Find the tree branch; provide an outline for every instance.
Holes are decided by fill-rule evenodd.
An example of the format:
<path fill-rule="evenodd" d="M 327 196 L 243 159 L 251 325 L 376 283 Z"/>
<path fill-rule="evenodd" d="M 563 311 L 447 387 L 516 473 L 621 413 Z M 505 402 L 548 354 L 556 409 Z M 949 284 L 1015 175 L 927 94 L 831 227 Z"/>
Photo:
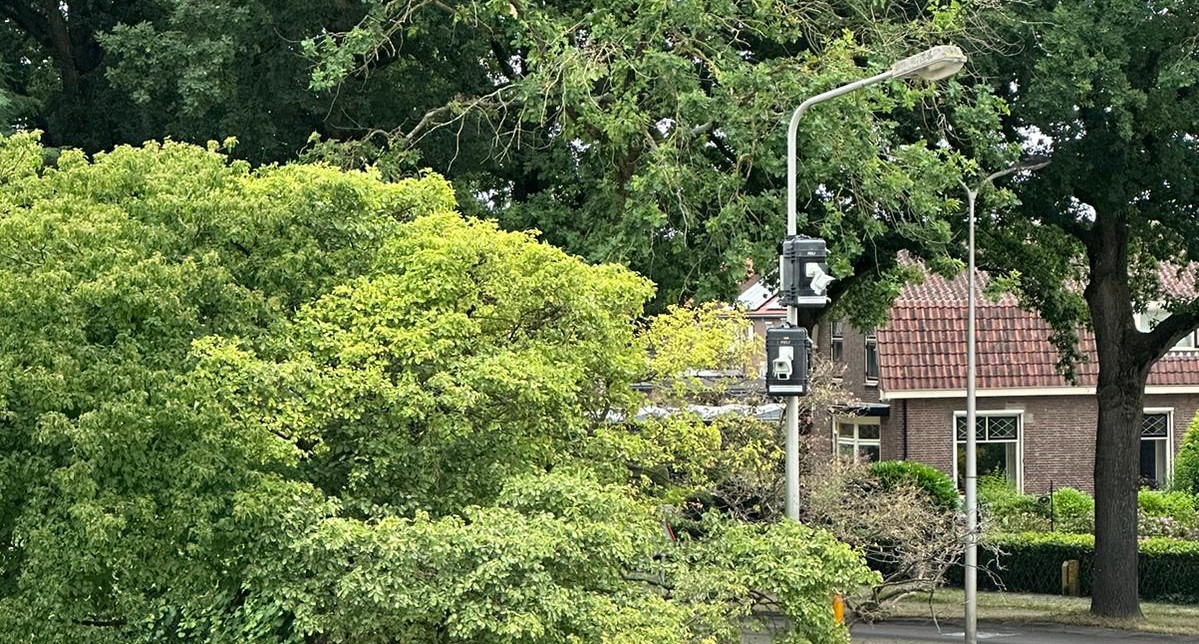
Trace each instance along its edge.
<path fill-rule="evenodd" d="M 16 2 L 12 0 L 0 0 L 0 16 L 6 17 L 11 20 L 23 31 L 43 47 L 47 49 L 54 49 L 54 44 L 50 34 L 50 29 L 46 18 L 34 10 L 26 2 Z"/>
<path fill-rule="evenodd" d="M 1153 356 L 1152 361 L 1155 362 L 1187 335 L 1199 328 L 1199 303 L 1199 299 L 1195 299 L 1190 310 L 1175 312 L 1161 322 L 1151 331 L 1142 335 L 1143 348 L 1146 353 Z"/>

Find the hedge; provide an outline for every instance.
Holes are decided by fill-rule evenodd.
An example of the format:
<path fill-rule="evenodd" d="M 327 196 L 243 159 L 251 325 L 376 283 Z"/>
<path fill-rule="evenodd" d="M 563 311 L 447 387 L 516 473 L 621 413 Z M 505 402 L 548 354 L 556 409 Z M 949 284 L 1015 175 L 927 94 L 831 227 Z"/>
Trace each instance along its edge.
<path fill-rule="evenodd" d="M 1061 566 L 1063 561 L 1074 559 L 1080 561 L 1080 583 L 1083 594 L 1090 595 L 1092 588 L 1092 572 L 1094 556 L 1094 539 L 1093 535 L 1053 533 L 1020 533 L 987 536 L 979 550 L 979 565 L 978 586 L 982 589 L 1051 594 L 1060 594 Z M 1199 542 L 1165 538 L 1148 538 L 1139 541 L 1139 594 L 1142 599 L 1178 603 L 1199 604 Z M 961 568 L 955 568 L 948 581 L 953 584 L 961 585 Z M 1001 552 L 997 561 L 992 547 L 997 547 Z"/>

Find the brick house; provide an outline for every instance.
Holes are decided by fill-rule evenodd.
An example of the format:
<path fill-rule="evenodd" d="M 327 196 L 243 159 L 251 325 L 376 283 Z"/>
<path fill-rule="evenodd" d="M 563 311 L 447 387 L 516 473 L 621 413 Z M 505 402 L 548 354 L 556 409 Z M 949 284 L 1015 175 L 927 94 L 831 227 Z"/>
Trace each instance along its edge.
<path fill-rule="evenodd" d="M 956 477 L 964 466 L 966 362 L 966 283 L 964 274 L 952 282 L 932 275 L 923 284 L 906 287 L 892 307 L 887 325 L 876 330 L 860 331 L 844 321 L 827 322 L 814 330 L 814 350 L 846 366 L 842 384 L 863 402 L 860 410 L 828 420 L 826 437 L 815 436 L 815 447 L 859 459 L 903 459 L 924 462 Z M 1094 397 L 1097 373 L 1093 337 L 1083 335 L 1082 350 L 1091 359 L 1078 366 L 1078 385 L 1071 385 L 1056 370 L 1057 353 L 1049 341 L 1049 327 L 1037 314 L 1021 309 L 1013 296 L 1004 295 L 997 301 L 978 299 L 977 389 L 979 473 L 1000 472 L 1020 490 L 1039 494 L 1053 487 L 1069 486 L 1092 492 L 1097 408 Z M 1155 365 L 1148 379 L 1141 444 L 1142 483 L 1157 487 L 1168 481 L 1185 428 L 1199 410 L 1199 340 L 1193 332 Z M 785 311 L 761 285 L 750 285 L 738 300 L 747 308 L 756 335 L 785 320 Z M 1150 319 L 1140 319 L 1143 329 Z"/>

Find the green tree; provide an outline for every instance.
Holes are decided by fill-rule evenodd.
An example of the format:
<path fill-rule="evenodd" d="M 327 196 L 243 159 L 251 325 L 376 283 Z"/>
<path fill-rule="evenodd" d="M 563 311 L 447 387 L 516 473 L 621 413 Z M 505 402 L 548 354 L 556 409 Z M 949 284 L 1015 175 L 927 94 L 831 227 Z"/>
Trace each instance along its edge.
<path fill-rule="evenodd" d="M 326 31 L 347 29 L 363 17 L 366 9 L 359 3 L 342 0 L 266 1 L 239 2 L 236 6 L 180 0 L 119 0 L 44 2 L 32 0 L 0 0 L 0 119 L 45 131 L 47 144 L 97 152 L 121 144 L 168 137 L 197 143 L 236 135 L 242 143 L 237 155 L 259 163 L 292 159 L 314 131 L 333 137 L 349 124 L 403 108 L 403 100 L 390 93 L 365 98 L 346 87 L 335 96 L 308 91 L 310 66 L 301 52 L 300 40 Z"/>
<path fill-rule="evenodd" d="M 776 598 L 798 641 L 846 641 L 847 631 L 832 623 L 827 594 L 873 581 L 860 555 L 828 534 L 789 522 L 754 525 L 711 513 L 675 544 L 664 537 L 660 516 L 667 494 L 630 483 L 629 460 L 602 435 L 611 411 L 628 414 L 637 402 L 630 385 L 649 369 L 636 323 L 653 289 L 646 280 L 616 265 L 591 266 L 532 237 L 455 214 L 451 187 L 436 175 L 387 184 L 376 174 L 300 165 L 255 170 L 218 152 L 169 142 L 88 157 L 68 150 L 49 168 L 33 135 L 0 139 L 0 388 L 0 632 L 6 641 L 99 642 L 185 639 L 203 641 L 526 642 L 736 640 L 758 597 Z M 671 440 L 680 453 L 696 443 Z"/>
<path fill-rule="evenodd" d="M 409 114 L 393 129 L 369 122 L 360 145 L 318 145 L 312 153 L 351 164 L 379 155 L 398 164 L 422 163 L 447 172 L 462 193 L 512 228 L 540 228 L 550 242 L 595 261 L 618 261 L 651 278 L 659 287 L 656 306 L 727 296 L 744 277 L 746 260 L 770 269 L 784 228 L 784 136 L 787 117 L 803 98 L 869 74 L 928 45 L 956 39 L 967 45 L 985 3 L 657 1 L 530 3 L 480 0 L 454 3 L 389 3 L 377 5 L 356 29 L 315 39 L 308 46 L 320 64 L 314 76 L 315 88 L 405 84 L 428 87 L 428 109 Z M 903 248 L 941 271 L 957 267 L 945 261 L 951 239 L 947 217 L 958 215 L 944 195 L 956 189 L 953 152 L 920 141 L 952 141 L 972 133 L 998 108 L 985 92 L 975 95 L 954 84 L 941 96 L 930 86 L 897 81 L 814 110 L 800 128 L 800 230 L 829 238 L 838 277 L 831 294 L 862 315 L 862 324 L 877 320 L 911 272 L 895 262 Z"/>
<path fill-rule="evenodd" d="M 151 1 L 41 2 L 30 0 L 4 0 L 0 5 L 0 81 L 11 98 L 27 101 L 29 109 L 19 115 L 29 124 L 48 129 L 52 144 L 74 144 L 91 149 L 111 146 L 122 134 L 134 131 L 129 102 L 121 94 L 113 92 L 105 77 L 104 55 L 96 36 L 122 22 L 136 22 L 158 15 L 157 3 Z"/>
<path fill-rule="evenodd" d="M 613 4 L 563 2 L 546 5 L 496 1 L 356 3 L 339 0 L 239 3 L 237 8 L 183 0 L 59 3 L 5 0 L 0 12 L 0 118 L 45 130 L 48 144 L 94 151 L 163 137 L 195 142 L 237 136 L 235 155 L 256 162 L 285 161 L 300 153 L 357 168 L 373 163 L 395 178 L 429 166 L 453 181 L 465 211 L 495 217 L 510 229 L 540 228 L 548 241 L 593 261 L 620 261 L 658 284 L 654 311 L 693 297 L 703 300 L 726 298 L 745 275 L 745 261 L 769 268 L 783 227 L 783 133 L 787 116 L 802 98 L 875 71 L 928 45 L 949 42 L 984 50 L 995 0 L 937 2 L 834 0 L 807 3 L 628 0 Z M 814 110 L 801 127 L 801 232 L 830 239 L 839 278 L 830 294 L 866 325 L 880 321 L 886 304 L 915 273 L 894 261 L 904 249 L 938 271 L 954 271 L 949 224 L 956 176 L 954 146 L 931 147 L 917 140 L 957 143 L 991 126 L 998 107 L 993 98 L 950 83 L 944 93 L 898 81 Z"/>
<path fill-rule="evenodd" d="M 1196 179 L 1199 175 L 1199 93 L 1199 63 L 1193 45 L 1199 35 L 1199 3 L 1188 1 L 1012 3 L 1011 9 L 1022 25 L 1011 37 L 1016 49 L 992 58 L 989 69 L 1012 112 L 1003 122 L 1010 140 L 1023 140 L 1031 150 L 1051 153 L 1053 164 L 1020 183 L 1016 191 L 1023 206 L 982 217 L 981 266 L 1008 275 L 1025 304 L 1038 310 L 1053 327 L 1067 373 L 1078 358 L 1077 331 L 1082 326 L 1094 332 L 1099 368 L 1097 388 L 1098 420 L 1095 467 L 1096 517 L 1095 614 L 1122 617 L 1137 616 L 1136 486 L 1143 393 L 1149 369 L 1173 346 L 1199 324 L 1199 300 L 1194 291 L 1194 264 L 1199 255 Z M 1160 306 L 1165 314 L 1150 331 L 1138 329 L 1135 316 Z"/>
<path fill-rule="evenodd" d="M 1199 496 L 1199 413 L 1190 422 L 1183 438 L 1182 444 L 1175 459 L 1173 478 L 1171 487 L 1175 490 L 1187 492 L 1193 495 Z"/>

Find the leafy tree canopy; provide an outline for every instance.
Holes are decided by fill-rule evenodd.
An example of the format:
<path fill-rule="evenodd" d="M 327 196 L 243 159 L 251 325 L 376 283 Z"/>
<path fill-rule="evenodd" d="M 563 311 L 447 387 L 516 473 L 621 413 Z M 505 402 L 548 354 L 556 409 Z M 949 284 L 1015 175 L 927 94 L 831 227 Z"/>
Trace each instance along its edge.
<path fill-rule="evenodd" d="M 1195 289 L 1199 242 L 1194 233 L 1199 222 L 1199 93 L 1199 58 L 1194 45 L 1199 38 L 1199 3 L 1183 0 L 1148 2 L 1013 2 L 1012 56 L 993 56 L 987 65 L 996 76 L 997 91 L 1012 108 L 1002 122 L 1007 139 L 1051 156 L 1052 163 L 1016 186 L 1022 207 L 983 216 L 982 265 L 1009 276 L 1009 284 L 1053 326 L 1067 374 L 1080 357 L 1077 330 L 1084 327 L 1094 331 L 1099 367 L 1096 466 L 1096 613 L 1125 617 L 1139 614 L 1136 592 L 1136 487 L 1143 394 L 1150 367 L 1184 336 L 1199 326 L 1199 295 Z M 1150 329 L 1139 328 L 1135 315 L 1161 309 Z"/>
<path fill-rule="evenodd" d="M 803 98 L 875 72 L 930 45 L 956 42 L 972 52 L 989 42 L 993 0 L 938 2 L 843 0 L 797 3 L 781 2 L 624 0 L 614 3 L 484 1 L 355 3 L 338 0 L 239 3 L 235 8 L 188 1 L 47 3 L 0 1 L 0 116 L 47 131 L 48 142 L 92 152 L 163 136 L 192 142 L 238 136 L 237 156 L 256 162 L 286 161 L 300 154 L 356 168 L 374 164 L 392 178 L 430 167 L 452 180 L 465 210 L 495 217 L 508 229 L 539 228 L 550 242 L 592 261 L 617 261 L 633 268 L 659 285 L 653 310 L 688 300 L 726 298 L 745 274 L 746 261 L 769 271 L 784 224 L 784 134 L 787 117 Z M 822 106 L 807 116 L 799 131 L 801 232 L 830 239 L 839 278 L 831 294 L 865 326 L 877 322 L 902 283 L 914 276 L 893 261 L 904 248 L 938 271 L 953 270 L 948 219 L 957 216 L 953 195 L 957 146 L 935 147 L 926 142 L 966 140 L 991 123 L 1000 105 L 951 81 L 940 94 L 929 84 L 896 81 Z"/>
<path fill-rule="evenodd" d="M 527 235 L 456 215 L 450 185 L 435 175 L 386 184 L 376 174 L 300 165 L 255 170 L 218 152 L 174 143 L 119 149 L 92 158 L 67 150 L 48 168 L 35 136 L 0 141 L 0 353 L 0 631 L 16 638 L 69 642 L 196 640 L 210 641 L 529 642 L 736 640 L 756 598 L 771 597 L 793 621 L 796 641 L 839 641 L 848 634 L 832 622 L 827 593 L 872 581 L 860 555 L 827 534 L 795 523 L 752 525 L 710 513 L 674 544 L 664 537 L 660 506 L 709 484 L 704 470 L 722 455 L 702 424 L 676 424 L 660 434 L 677 453 L 638 452 L 649 444 L 620 439 L 610 411 L 629 412 L 636 403 L 629 385 L 648 371 L 644 337 L 634 324 L 653 290 L 645 279 L 614 265 L 590 266 Z M 634 474 L 663 464 L 674 485 L 642 485 Z"/>
<path fill-rule="evenodd" d="M 424 83 L 431 88 L 429 110 L 412 114 L 390 129 L 378 124 L 361 145 L 318 147 L 317 152 L 350 162 L 383 148 L 388 160 L 451 168 L 462 195 L 476 196 L 508 226 L 544 230 L 549 241 L 594 260 L 620 261 L 656 281 L 661 303 L 726 296 L 744 275 L 746 259 L 769 271 L 784 227 L 784 135 L 787 118 L 803 98 L 877 72 L 898 58 L 956 38 L 966 44 L 987 3 L 825 2 L 704 2 L 526 3 L 502 1 L 378 4 L 358 27 L 344 34 L 318 37 L 308 47 L 321 63 L 313 77 L 317 88 Z M 800 126 L 800 230 L 831 239 L 839 282 L 832 291 L 867 324 L 878 319 L 909 274 L 894 263 L 897 250 L 906 249 L 943 271 L 950 235 L 947 218 L 959 216 L 944 191 L 956 188 L 953 153 L 924 142 L 970 137 L 999 106 L 984 92 L 978 96 L 953 84 L 943 97 L 931 85 L 894 82 L 815 109 Z M 477 67 L 461 74 L 462 59 Z"/>
<path fill-rule="evenodd" d="M 235 5 L 173 0 L 116 0 L 45 2 L 29 0 L 0 1 L 0 118 L 28 129 L 44 129 L 49 145 L 77 147 L 90 153 L 110 149 L 115 145 L 168 137 L 195 142 L 235 135 L 242 142 L 237 155 L 258 163 L 292 159 L 314 130 L 333 137 L 349 122 L 365 119 L 374 108 L 395 109 L 392 94 L 361 102 L 346 89 L 334 111 L 331 96 L 308 91 L 309 66 L 299 47 L 302 40 L 325 31 L 347 29 L 363 17 L 365 10 L 359 3 L 342 0 L 262 1 L 240 2 Z"/>

